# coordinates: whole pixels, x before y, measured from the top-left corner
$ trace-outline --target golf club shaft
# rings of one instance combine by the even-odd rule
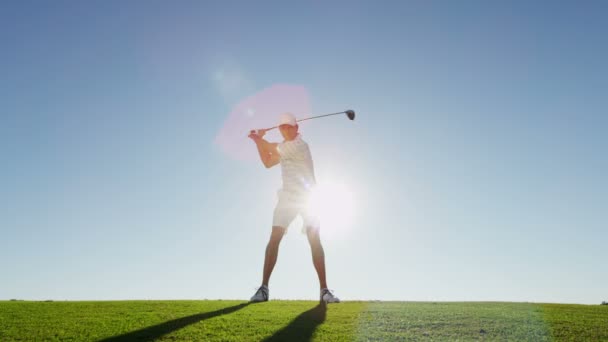
[[[343,112],[339,112],[327,114],[310,117],[298,120],[295,122],[299,122],[317,118],[329,116],[335,115],[342,114],[346,113],[346,111],[341,111]],[[274,126],[265,130],[268,131],[273,129],[278,128],[278,126]]]

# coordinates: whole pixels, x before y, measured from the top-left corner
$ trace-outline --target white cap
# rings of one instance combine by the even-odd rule
[[[297,125],[297,122],[295,116],[291,113],[287,112],[282,114],[279,116],[279,121],[278,126],[286,124],[288,125],[295,126]]]

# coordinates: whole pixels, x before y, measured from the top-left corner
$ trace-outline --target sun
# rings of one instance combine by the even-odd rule
[[[312,191],[309,203],[309,211],[313,214],[318,216],[320,220],[321,231],[324,238],[329,238],[336,239],[344,236],[351,229],[356,211],[355,202],[355,194],[347,184],[341,182],[327,181],[316,185]]]

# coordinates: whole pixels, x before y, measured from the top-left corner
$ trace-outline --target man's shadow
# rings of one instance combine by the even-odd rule
[[[276,333],[263,341],[267,342],[288,341],[310,341],[317,327],[325,321],[326,317],[326,304],[322,302],[315,307],[302,313],[282,329],[276,332]]]
[[[251,303],[243,303],[241,304],[209,312],[196,314],[176,319],[121,335],[116,336],[104,339],[99,341],[107,342],[130,341],[152,341],[172,332],[179,330],[189,325],[197,323],[204,320],[234,312],[243,308]]]

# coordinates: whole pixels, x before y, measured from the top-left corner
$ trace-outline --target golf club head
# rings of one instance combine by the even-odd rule
[[[345,112],[346,114],[350,120],[354,120],[355,116],[355,112],[352,110],[346,110]]]

